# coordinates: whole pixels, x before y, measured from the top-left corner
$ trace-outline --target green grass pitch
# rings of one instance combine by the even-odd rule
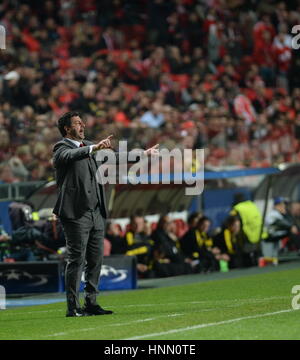
[[[112,293],[104,296],[99,295],[99,301],[103,307],[114,310],[114,315],[73,318],[65,318],[65,303],[0,310],[0,339],[85,339],[112,340],[116,339],[171,340],[232,339],[300,339],[300,310],[293,310],[291,304],[293,296],[291,290],[294,285],[300,285],[300,268],[289,270],[278,270],[273,272],[207,281],[196,282],[190,284]]]

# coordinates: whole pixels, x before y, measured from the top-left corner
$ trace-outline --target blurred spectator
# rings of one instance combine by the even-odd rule
[[[188,223],[189,230],[194,229],[197,225],[199,220],[202,216],[202,213],[200,212],[194,212],[190,214],[187,220],[187,225]]]
[[[241,223],[238,217],[234,216],[230,216],[226,221],[220,233],[215,236],[213,240],[214,245],[219,249],[222,256],[222,260],[227,263],[228,268],[239,268],[244,266],[244,259],[243,246],[240,239],[238,235],[241,229]]]
[[[211,271],[218,270],[218,260],[216,256],[220,254],[220,250],[214,246],[213,241],[209,236],[208,233],[211,223],[208,217],[202,216],[198,221],[196,226],[188,231],[180,240],[180,247],[186,257],[190,259],[192,264],[197,264],[196,270],[206,272]]]
[[[65,247],[66,243],[61,223],[59,219],[54,215],[43,221],[39,227],[40,231],[43,233],[44,237],[39,241],[37,245],[40,250],[44,251],[45,258],[52,254],[54,255],[54,259],[60,257],[60,249]]]
[[[0,224],[0,262],[2,261],[6,262],[5,261],[10,258],[10,242],[11,238],[4,229],[2,224]]]
[[[265,224],[268,237],[264,240],[262,244],[262,248],[263,258],[259,258],[259,266],[263,267],[268,263],[278,264],[278,258],[280,247],[280,240],[287,237],[295,236],[299,236],[299,230],[296,225],[294,219],[290,215],[287,210],[286,199],[277,196],[274,200],[274,206],[272,210],[266,215]]]
[[[258,245],[261,240],[265,235],[262,231],[262,224],[263,222],[262,215],[256,204],[252,201],[246,198],[246,196],[242,193],[235,193],[234,200],[232,205],[232,209],[229,215],[236,216],[240,219],[241,225],[241,232],[240,236],[243,241],[243,245],[245,252],[247,251],[250,253],[258,250]]]
[[[112,222],[108,222],[107,224],[106,231],[106,238],[111,244],[111,255],[118,254],[124,254],[126,253],[127,245],[125,239],[122,235],[122,232],[120,226],[116,223]]]
[[[231,20],[230,20],[224,30],[225,35],[226,47],[228,49],[228,53],[233,60],[234,64],[239,64],[243,54],[242,39],[242,35],[239,27],[239,23],[237,21]]]
[[[184,256],[181,252],[177,243],[173,236],[169,236],[172,229],[172,223],[170,219],[166,214],[160,218],[156,230],[152,233],[152,238],[154,242],[154,257],[153,270],[156,277],[164,277],[180,275],[187,274],[192,272],[192,266],[189,260],[184,258]]]
[[[14,176],[13,172],[11,168],[7,163],[7,165],[3,164],[0,167],[0,183],[14,183],[20,181],[20,179]]]
[[[164,117],[161,111],[161,105],[157,103],[154,103],[152,106],[151,110],[144,113],[140,120],[141,122],[142,123],[152,128],[157,128],[161,126],[164,122]]]
[[[135,215],[131,217],[129,227],[125,234],[126,250],[125,255],[136,256],[137,260],[137,267],[138,271],[141,276],[146,277],[151,276],[152,245],[153,243],[150,236],[149,232],[145,226],[145,219],[141,216]]]
[[[8,163],[11,169],[14,176],[15,176],[22,181],[24,181],[28,178],[29,172],[24,165],[22,161],[19,157],[15,156],[11,158],[10,159]]]

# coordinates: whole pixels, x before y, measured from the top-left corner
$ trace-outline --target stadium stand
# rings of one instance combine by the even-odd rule
[[[146,148],[157,143],[166,148],[205,148],[205,164],[214,166],[235,165],[242,167],[262,167],[273,166],[282,162],[296,162],[300,160],[299,146],[300,132],[300,80],[299,52],[292,49],[290,30],[300,19],[300,6],[298,1],[276,1],[168,0],[104,0],[100,2],[95,0],[61,0],[40,2],[36,0],[13,1],[3,0],[0,5],[0,24],[5,27],[7,35],[6,49],[0,51],[0,183],[53,179],[52,146],[60,137],[56,127],[57,117],[69,110],[81,110],[86,122],[86,136],[94,142],[113,132],[116,139],[128,140],[129,146]],[[188,230],[186,224],[178,221],[173,224],[179,238]]]
[[[47,1],[43,3],[28,1],[3,1],[0,10],[0,21],[7,31],[7,49],[1,51],[0,66],[1,75],[0,138],[1,181],[8,182],[23,180],[47,179],[53,176],[51,162],[52,144],[60,137],[55,127],[57,117],[68,109],[80,109],[85,116],[88,137],[94,140],[111,131],[136,146],[147,146],[157,142],[167,147],[181,146],[206,147],[206,164],[219,165],[264,166],[284,161],[298,161],[300,102],[298,54],[292,50],[290,28],[300,20],[296,2],[272,2],[272,6],[258,1],[251,2],[251,9],[246,1],[150,1]]]

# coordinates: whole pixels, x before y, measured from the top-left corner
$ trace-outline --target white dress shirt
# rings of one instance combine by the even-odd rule
[[[83,143],[82,142],[68,138],[67,138],[68,140],[72,142],[72,143],[78,147],[81,147],[79,146]],[[91,155],[92,150],[93,152],[94,145],[90,145],[89,148],[89,152]]]

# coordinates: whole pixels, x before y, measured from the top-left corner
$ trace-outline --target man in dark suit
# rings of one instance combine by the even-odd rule
[[[111,148],[110,136],[96,144],[85,140],[84,130],[85,125],[78,112],[68,112],[61,117],[58,122],[58,127],[63,139],[54,145],[53,161],[56,172],[56,178],[58,189],[58,198],[53,211],[60,219],[64,230],[67,247],[67,264],[65,274],[65,278],[67,305],[67,317],[78,317],[82,316],[112,314],[111,310],[104,310],[96,301],[103,254],[103,242],[106,219],[108,215],[104,190],[98,183],[96,179],[97,163],[95,157],[96,151]],[[79,288],[84,264],[85,284],[84,293],[85,297],[83,310],[80,306],[79,297]],[[158,154],[157,146],[141,152],[142,155]],[[116,155],[118,162],[118,153]]]

